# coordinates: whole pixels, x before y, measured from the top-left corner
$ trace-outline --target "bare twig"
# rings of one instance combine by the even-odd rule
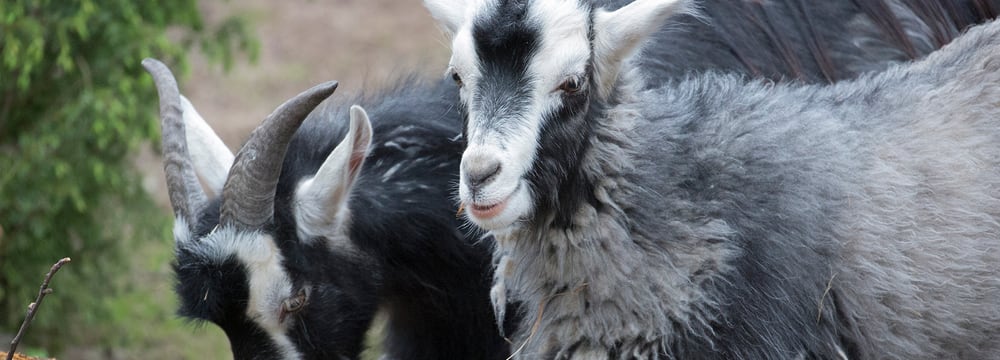
[[[16,348],[21,340],[27,328],[33,319],[41,302],[45,296],[52,293],[54,290],[48,287],[51,280],[55,273],[65,264],[71,261],[71,258],[66,257],[54,264],[46,275],[35,300],[28,307],[28,311],[25,319],[22,323],[17,333],[11,342],[9,351],[5,360],[12,360],[14,356]]]

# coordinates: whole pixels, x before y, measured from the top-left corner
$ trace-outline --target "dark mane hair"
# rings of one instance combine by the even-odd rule
[[[695,2],[697,12],[692,15],[680,15],[653,37],[639,61],[652,80],[649,87],[655,87],[668,77],[674,79],[685,74],[712,71],[746,74],[754,78],[830,83],[855,77],[862,73],[882,69],[892,63],[918,59],[948,43],[969,26],[994,18],[1000,8],[1000,2],[989,0],[940,1],[936,0],[848,0],[826,1],[790,0],[703,0]],[[603,1],[609,8],[616,8],[632,1]]]

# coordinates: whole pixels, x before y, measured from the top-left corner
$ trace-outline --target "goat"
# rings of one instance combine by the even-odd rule
[[[881,359],[989,358],[1000,351],[1000,213],[1000,29],[1000,22],[974,28],[925,59],[829,86],[763,83],[735,75],[708,73],[646,89],[636,65],[635,51],[671,15],[691,13],[691,3],[683,0],[638,0],[611,12],[581,0],[461,1],[446,10],[437,0],[427,0],[428,8],[454,34],[449,72],[460,86],[460,103],[466,115],[459,192],[469,220],[495,237],[495,277],[491,297],[497,312],[502,313],[508,298],[522,303],[523,320],[514,337],[516,357],[531,359],[836,359]]]
[[[452,139],[459,134],[461,117],[452,109],[456,100],[454,85],[441,81],[430,84],[411,79],[375,96],[358,100],[373,112],[373,124],[362,107],[351,107],[349,122],[345,106],[323,100],[333,92],[337,83],[324,83],[291,99],[272,113],[254,132],[234,157],[177,89],[176,80],[162,63],[149,59],[142,63],[153,76],[160,94],[165,172],[175,221],[177,293],[182,317],[214,323],[226,333],[236,359],[357,359],[375,311],[381,307],[389,318],[383,345],[386,357],[393,359],[503,359],[509,352],[509,344],[498,334],[488,296],[491,278],[490,241],[462,230],[451,195],[462,146]],[[216,196],[210,200],[199,183],[196,172]]]

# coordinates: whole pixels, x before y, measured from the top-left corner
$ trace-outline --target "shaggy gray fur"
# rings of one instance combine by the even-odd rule
[[[519,358],[627,359],[698,358],[753,359],[828,358],[889,359],[987,359],[1000,353],[1000,22],[975,28],[924,60],[828,87],[770,85],[730,76],[709,75],[643,92],[635,76],[623,76],[618,90],[621,103],[607,110],[595,132],[582,166],[598,202],[581,202],[570,228],[551,226],[553,214],[538,214],[527,226],[497,235],[496,299],[507,297],[524,302],[525,320],[512,342]]]

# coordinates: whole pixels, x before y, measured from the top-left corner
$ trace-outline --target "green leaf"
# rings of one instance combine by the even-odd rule
[[[123,329],[141,328],[171,315],[174,304],[134,291],[136,283],[116,277],[142,267],[147,259],[127,257],[143,244],[169,244],[169,214],[156,207],[142,189],[141,180],[129,161],[139,144],[158,141],[156,89],[139,64],[144,57],[160,57],[180,76],[187,70],[187,52],[203,47],[212,50],[209,58],[226,67],[242,57],[256,58],[256,43],[248,21],[227,19],[211,24],[203,22],[195,0],[152,2],[121,0],[0,0],[0,100],[0,197],[0,224],[5,232],[0,242],[0,328],[11,329],[19,325],[26,299],[34,298],[40,277],[57,258],[70,255],[75,260],[54,279],[58,290],[32,325],[30,340],[59,357],[59,351],[73,344],[101,347],[132,345],[141,346],[162,342],[141,331],[120,337]],[[161,269],[170,258],[169,246],[163,246],[157,257]],[[169,290],[170,278],[158,279]]]

